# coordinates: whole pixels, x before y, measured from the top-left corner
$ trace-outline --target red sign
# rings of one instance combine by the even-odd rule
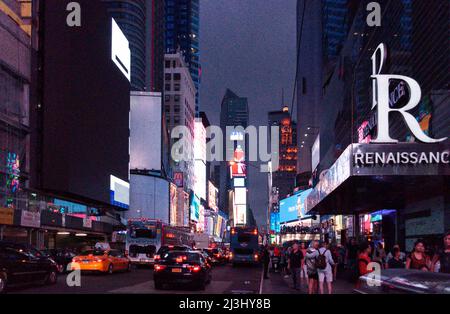
[[[184,186],[183,173],[181,172],[175,172],[174,174],[174,178],[173,180],[176,186],[178,187],[182,187]]]
[[[246,164],[239,162],[233,162],[230,167],[231,171],[231,177],[246,177]]]

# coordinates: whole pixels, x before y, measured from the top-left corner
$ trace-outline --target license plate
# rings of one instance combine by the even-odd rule
[[[182,271],[183,270],[179,268],[176,268],[172,269],[172,272],[175,273],[181,273]]]
[[[89,263],[91,261],[87,260],[83,260],[83,263]]]

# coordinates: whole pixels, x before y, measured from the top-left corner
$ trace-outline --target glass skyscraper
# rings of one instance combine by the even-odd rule
[[[196,114],[198,117],[199,111],[199,90],[201,79],[200,50],[199,41],[199,0],[165,0],[165,14],[166,18],[165,33],[165,37],[166,53],[175,53],[178,49],[183,53],[185,60],[189,67],[191,75],[197,90],[196,101]]]

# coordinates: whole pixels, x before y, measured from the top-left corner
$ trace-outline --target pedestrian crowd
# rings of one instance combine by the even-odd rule
[[[324,293],[333,294],[333,283],[337,277],[338,273],[352,282],[357,286],[359,277],[373,271],[373,263],[378,263],[381,269],[397,269],[401,268],[450,274],[450,231],[443,236],[443,249],[427,247],[423,240],[417,240],[411,252],[407,254],[403,252],[398,244],[393,245],[387,254],[383,242],[376,243],[365,241],[359,242],[352,237],[346,246],[313,240],[308,245],[304,242],[295,242],[291,245],[277,246],[270,248],[266,247],[264,259],[265,269],[265,278],[268,278],[269,262],[273,272],[279,272],[287,278],[292,277],[293,289],[300,290],[303,283],[307,285],[309,294]]]

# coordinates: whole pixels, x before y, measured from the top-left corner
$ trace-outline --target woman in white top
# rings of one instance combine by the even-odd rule
[[[331,252],[328,248],[328,243],[324,242],[319,250],[319,254],[325,256],[326,261],[326,265],[325,269],[317,269],[318,273],[319,281],[319,288],[320,294],[324,294],[324,282],[326,279],[328,290],[328,294],[332,294],[333,271],[332,268],[335,264],[334,260],[333,260]]]

